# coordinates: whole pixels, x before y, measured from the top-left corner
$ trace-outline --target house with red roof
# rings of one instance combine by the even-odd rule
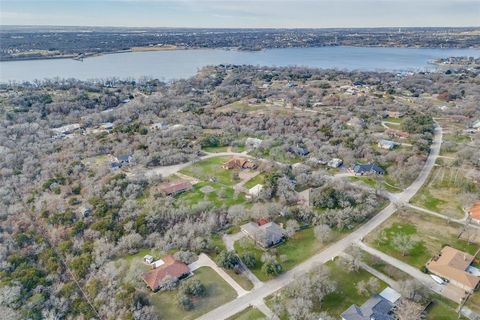
[[[152,290],[155,291],[159,290],[164,285],[166,281],[173,280],[178,280],[184,278],[190,274],[190,270],[186,264],[180,261],[176,260],[170,255],[163,258],[163,264],[155,264],[159,266],[143,274],[142,277],[147,286]]]
[[[480,201],[475,202],[477,203],[472,204],[474,205],[469,209],[468,214],[469,212],[469,217],[471,218],[473,222],[480,223]]]

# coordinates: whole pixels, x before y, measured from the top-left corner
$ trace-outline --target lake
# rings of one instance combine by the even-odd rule
[[[174,79],[185,78],[192,76],[203,66],[221,64],[244,64],[274,66],[302,66],[322,68],[333,68],[349,70],[386,71],[408,71],[431,70],[435,68],[430,61],[439,58],[453,56],[467,56],[480,57],[480,49],[442,49],[408,48],[346,47],[320,47],[316,48],[300,48],[268,49],[254,52],[244,51],[213,49],[204,49],[169,51],[131,52],[126,53],[108,54],[84,59],[83,62],[70,59],[58,59],[0,62],[0,81],[31,81],[36,79],[67,78],[75,78],[83,80],[98,79],[105,79],[115,77],[123,79],[128,78],[136,79],[146,76],[166,81]]]

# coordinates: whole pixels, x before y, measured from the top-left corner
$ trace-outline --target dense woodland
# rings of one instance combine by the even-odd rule
[[[282,217],[328,230],[348,230],[374,215],[385,201],[377,192],[361,190],[348,183],[331,183],[326,169],[312,159],[341,158],[348,167],[359,161],[379,163],[399,186],[407,186],[413,181],[424,163],[432,139],[433,117],[456,117],[467,125],[480,117],[480,78],[474,72],[401,74],[308,69],[304,68],[262,68],[250,66],[217,66],[204,68],[193,78],[167,83],[152,80],[83,82],[71,79],[17,84],[2,84],[0,88],[0,313],[8,319],[67,319],[100,317],[104,319],[156,319],[161,317],[149,304],[144,292],[124,283],[122,267],[113,263],[117,258],[138,252],[140,248],[154,248],[161,252],[178,251],[186,261],[199,252],[219,251],[211,237],[216,233],[251,218]],[[192,206],[155,193],[155,188],[165,177],[144,174],[152,168],[195,160],[203,154],[202,147],[242,146],[248,136],[264,140],[254,156],[279,161],[261,165],[267,177],[261,196],[248,205],[217,206],[207,201],[201,201]],[[409,133],[412,146],[391,153],[379,151],[375,146],[383,131],[381,121],[386,110],[395,110],[405,114],[403,130]],[[132,154],[131,171],[112,171],[109,162],[97,163],[91,160],[102,156]],[[292,168],[288,148],[293,145],[307,148],[311,153],[303,166]],[[407,103],[409,97],[421,98],[438,94],[451,108],[441,110],[426,98],[421,106]],[[314,208],[296,206],[296,191],[312,187]],[[355,83],[374,92],[366,95],[338,94],[337,86]],[[57,139],[52,129],[79,122],[83,130]],[[478,149],[464,147],[460,161],[479,167]],[[107,121],[114,124],[111,132],[89,132]],[[79,210],[83,205],[94,209],[90,216],[83,216]],[[283,110],[271,109],[268,101],[281,101]],[[300,290],[302,283],[294,283],[289,290]],[[244,107],[239,101],[249,101],[255,108]],[[331,290],[335,284],[330,283],[322,289]],[[346,124],[356,118],[356,125]],[[96,312],[84,297],[88,297]]]

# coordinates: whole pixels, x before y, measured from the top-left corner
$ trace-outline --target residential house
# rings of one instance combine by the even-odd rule
[[[301,157],[308,155],[309,153],[308,149],[296,146],[290,146],[288,149],[289,152],[294,154],[298,156],[303,156]]]
[[[480,120],[479,120],[473,124],[472,127],[474,129],[476,129],[476,131],[480,132]]]
[[[396,118],[400,118],[404,116],[404,113],[403,113],[399,111],[386,111],[385,113],[385,117]]]
[[[258,197],[263,188],[263,185],[259,184],[256,185],[248,190],[247,198],[254,198]]]
[[[144,257],[144,261],[145,263],[150,264],[152,263],[154,259],[153,260],[153,256],[149,255],[145,255]]]
[[[385,170],[375,164],[359,164],[357,163],[352,167],[351,172],[352,170],[355,175],[360,175],[360,176],[364,175],[373,174],[377,174],[381,175],[385,174]]]
[[[408,132],[395,129],[388,129],[384,132],[390,137],[395,138],[405,139],[409,137],[410,135]]]
[[[396,302],[400,298],[400,294],[399,294],[394,290],[390,288],[387,288],[379,294],[375,295],[367,300],[362,306],[352,305],[344,312],[340,315],[342,320],[393,320],[394,318],[393,310]]]
[[[265,248],[272,246],[280,242],[285,238],[286,234],[284,229],[274,222],[270,222],[260,225],[259,223],[251,222],[241,226],[241,231],[251,238],[259,245]]]
[[[257,138],[252,138],[250,137],[246,139],[245,145],[247,149],[252,150],[259,148],[262,142],[262,140]]]
[[[160,189],[163,194],[169,196],[173,196],[178,194],[192,189],[192,184],[188,181],[183,180],[179,180],[179,181],[170,182],[160,185]]]
[[[473,222],[478,223],[480,224],[480,201],[475,202],[477,203],[472,204],[474,205],[469,209],[468,213]]]
[[[100,125],[100,129],[108,131],[111,131],[114,127],[113,123],[111,122],[105,122],[107,123],[103,123]]]
[[[178,280],[183,278],[189,275],[190,271],[188,267],[185,263],[176,260],[171,256],[167,256],[162,259],[163,262],[165,262],[158,267],[151,270],[143,274],[142,277],[147,286],[152,290],[155,291],[161,288],[165,281],[172,280]]]
[[[118,161],[122,167],[123,166],[128,165],[132,160],[132,156],[127,154],[124,154],[117,157]]]
[[[242,158],[232,158],[226,162],[221,167],[227,170],[238,169],[255,169],[257,166],[254,162],[248,159]]]
[[[57,135],[64,135],[72,133],[77,130],[81,129],[82,126],[78,123],[74,123],[74,124],[65,125],[60,127],[50,129]]]
[[[434,257],[427,263],[427,267],[430,272],[440,277],[447,279],[450,283],[472,293],[479,286],[480,278],[469,272],[469,269],[475,258],[469,254],[448,246],[445,246],[441,251],[439,255]]]
[[[123,155],[121,155],[117,157],[112,157],[111,165],[111,169],[114,171],[115,171],[125,166],[129,165],[132,159],[132,156],[127,154]]]
[[[340,167],[343,163],[343,160],[342,160],[338,158],[332,158],[327,164],[329,167],[336,168]]]
[[[378,142],[378,147],[384,149],[391,150],[395,148],[396,147],[396,143],[392,141],[383,139]]]

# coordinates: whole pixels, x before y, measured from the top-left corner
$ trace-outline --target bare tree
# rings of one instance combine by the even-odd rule
[[[394,316],[396,320],[419,320],[424,319],[423,313],[424,309],[422,305],[411,300],[410,299],[402,298],[397,303],[394,308]]]
[[[392,245],[395,249],[399,250],[402,254],[402,256],[407,256],[414,247],[416,243],[409,235],[403,234],[398,234],[392,237]]]

